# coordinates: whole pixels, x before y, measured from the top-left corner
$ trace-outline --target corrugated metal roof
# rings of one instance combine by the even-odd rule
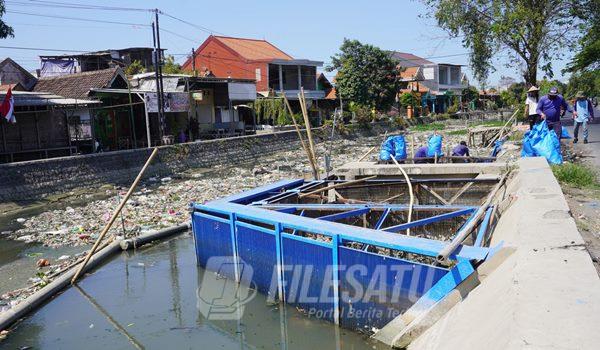
[[[13,91],[12,95],[15,102],[15,106],[42,106],[46,105],[57,106],[82,105],[101,104],[101,101],[82,99],[66,98],[62,96],[44,92],[31,92]],[[6,92],[0,92],[0,100],[4,99]]]
[[[434,64],[434,63],[423,58],[410,53],[392,51],[390,54],[391,57],[399,61],[401,66],[406,67],[413,67]]]

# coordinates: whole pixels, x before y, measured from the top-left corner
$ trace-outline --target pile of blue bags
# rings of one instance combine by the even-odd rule
[[[402,160],[407,158],[406,146],[406,142],[404,136],[391,136],[387,138],[384,142],[381,147],[380,153],[380,157],[379,157],[381,161],[391,161],[392,154],[396,160]]]
[[[437,156],[438,158],[443,156],[442,147],[442,136],[437,134],[435,134],[431,136],[430,137],[428,141],[427,157],[435,157]]]
[[[540,156],[545,157],[550,164],[561,164],[563,162],[560,145],[560,141],[555,132],[548,129],[546,122],[540,122],[535,125],[532,130],[526,132],[523,138],[523,146],[521,154],[522,157],[533,157]]]

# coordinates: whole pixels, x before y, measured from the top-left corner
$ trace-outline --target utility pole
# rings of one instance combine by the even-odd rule
[[[159,14],[159,10],[155,8],[155,25],[154,29],[155,33],[155,41],[156,61],[155,68],[157,68],[156,75],[156,79],[158,98],[158,105],[160,125],[161,140],[165,133],[164,100],[163,102],[164,97],[162,73],[162,52],[160,42]]]
[[[192,62],[193,76],[196,77],[197,75],[196,69],[195,54],[195,50],[193,47],[191,51],[192,55]]]
[[[155,23],[153,21],[152,25],[153,45],[153,52],[155,75],[155,86],[157,102],[157,110],[159,125],[159,137],[162,141],[162,116],[161,112],[160,105],[162,105],[162,97],[160,93],[159,84],[159,69],[158,71],[159,63],[159,55],[157,54],[156,37]],[[148,108],[146,105],[146,111]],[[150,143],[148,147],[151,147]],[[149,133],[149,128],[148,131]]]

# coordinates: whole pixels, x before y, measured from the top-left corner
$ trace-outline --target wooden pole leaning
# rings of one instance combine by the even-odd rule
[[[311,155],[310,150],[306,144],[303,137],[299,127],[295,119],[295,117],[288,99],[283,90],[281,93],[287,108],[292,120],[300,141],[303,149],[307,155],[310,165],[313,171],[313,175],[316,180],[319,176],[318,171],[318,167],[315,161]]]
[[[114,212],[108,223],[107,223],[92,247],[88,252],[87,256],[83,262],[79,267],[76,273],[71,280],[71,284],[75,283],[75,282],[83,270],[90,259],[96,251],[102,240],[109,230],[119,214],[127,202],[143,175],[158,152],[158,148],[154,148],[153,152],[151,154],[129,189],[128,191]]]

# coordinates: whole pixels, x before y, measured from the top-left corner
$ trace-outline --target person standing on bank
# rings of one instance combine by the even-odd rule
[[[537,112],[537,108],[539,97],[539,89],[535,86],[531,86],[527,92],[527,97],[526,97],[524,114],[525,118],[529,121],[530,129],[531,131],[533,128],[533,126],[539,122],[540,118],[539,114]]]
[[[591,122],[594,118],[594,108],[593,104],[590,99],[587,98],[582,91],[579,91],[576,96],[576,99],[574,105],[573,117],[575,125],[574,130],[574,135],[573,144],[578,142],[579,127],[582,126],[583,130],[584,145],[588,143],[588,122]]]
[[[559,139],[560,140],[562,133],[562,125],[560,119],[565,113],[567,111],[572,111],[568,104],[558,92],[558,88],[552,87],[547,95],[543,96],[539,101],[536,110],[541,119],[545,121],[549,129],[554,131]]]

